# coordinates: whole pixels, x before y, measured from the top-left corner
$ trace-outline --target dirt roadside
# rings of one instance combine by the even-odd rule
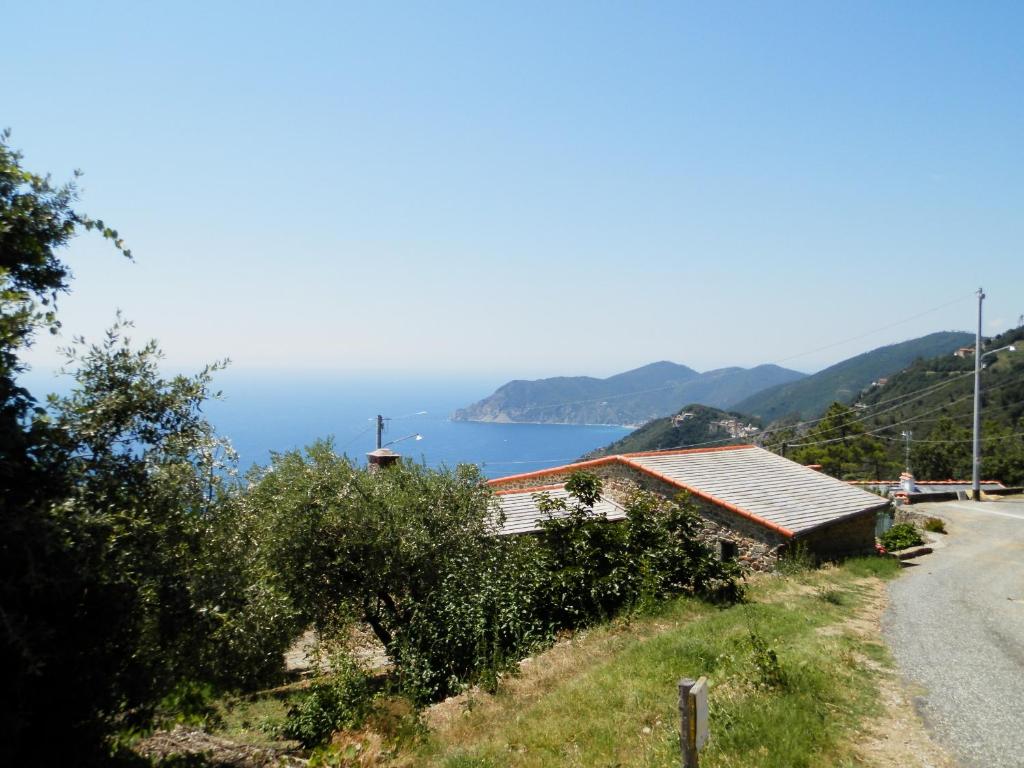
[[[862,765],[874,768],[955,768],[958,764],[948,752],[931,738],[913,703],[914,691],[909,689],[894,666],[886,668],[866,658],[864,664],[876,670],[881,702],[884,708],[882,715],[864,723],[855,748]],[[888,597],[885,583],[875,579],[862,582],[867,592],[865,601],[859,613],[844,624],[845,631],[863,638],[882,638],[881,619],[887,605]]]

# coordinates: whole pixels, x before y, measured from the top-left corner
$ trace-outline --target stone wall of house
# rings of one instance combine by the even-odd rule
[[[775,567],[782,547],[788,541],[787,537],[738,514],[694,495],[689,495],[702,521],[701,539],[717,553],[721,553],[721,541],[730,542],[736,546],[736,559],[746,570],[767,571]],[[587,468],[602,479],[603,494],[622,504],[637,487],[673,500],[681,493],[679,488],[659,479],[617,463],[609,463]],[[563,484],[573,472],[562,472],[512,481],[495,486],[495,490],[521,490],[534,487]]]
[[[804,543],[810,553],[822,560],[836,559],[841,557],[874,553],[876,516],[876,510],[869,510],[815,530],[797,538],[788,546],[793,547]]]

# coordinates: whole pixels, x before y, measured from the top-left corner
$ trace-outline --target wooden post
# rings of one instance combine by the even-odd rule
[[[707,741],[709,732],[707,713],[707,678],[701,677],[695,680],[685,678],[679,680],[678,685],[681,724],[680,739],[683,768],[698,768],[698,753]]]
[[[696,746],[696,713],[691,705],[690,691],[698,681],[686,678],[682,678],[678,683],[679,707],[681,722],[680,742],[683,768],[698,768],[698,754]]]

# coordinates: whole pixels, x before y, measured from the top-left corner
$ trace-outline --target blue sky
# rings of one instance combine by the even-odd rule
[[[701,369],[777,361],[808,372],[872,347],[941,329],[973,329],[972,290],[986,288],[986,332],[1006,329],[1024,312],[1024,5],[1017,3],[374,3],[37,3],[9,3],[0,55],[0,125],[10,127],[27,166],[65,179],[74,167],[84,170],[82,209],[117,226],[138,258],[129,264],[96,238],[80,237],[65,254],[77,277],[61,307],[67,331],[95,336],[121,307],[143,336],[159,338],[172,365],[188,367],[230,356],[236,368],[530,377],[557,374],[606,374],[666,358]],[[54,342],[41,338],[32,358],[41,367],[54,362]]]

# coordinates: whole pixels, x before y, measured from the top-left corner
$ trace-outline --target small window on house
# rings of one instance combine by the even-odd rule
[[[735,562],[738,556],[738,547],[737,543],[730,540],[722,539],[719,541],[720,551],[720,559],[724,562]]]

